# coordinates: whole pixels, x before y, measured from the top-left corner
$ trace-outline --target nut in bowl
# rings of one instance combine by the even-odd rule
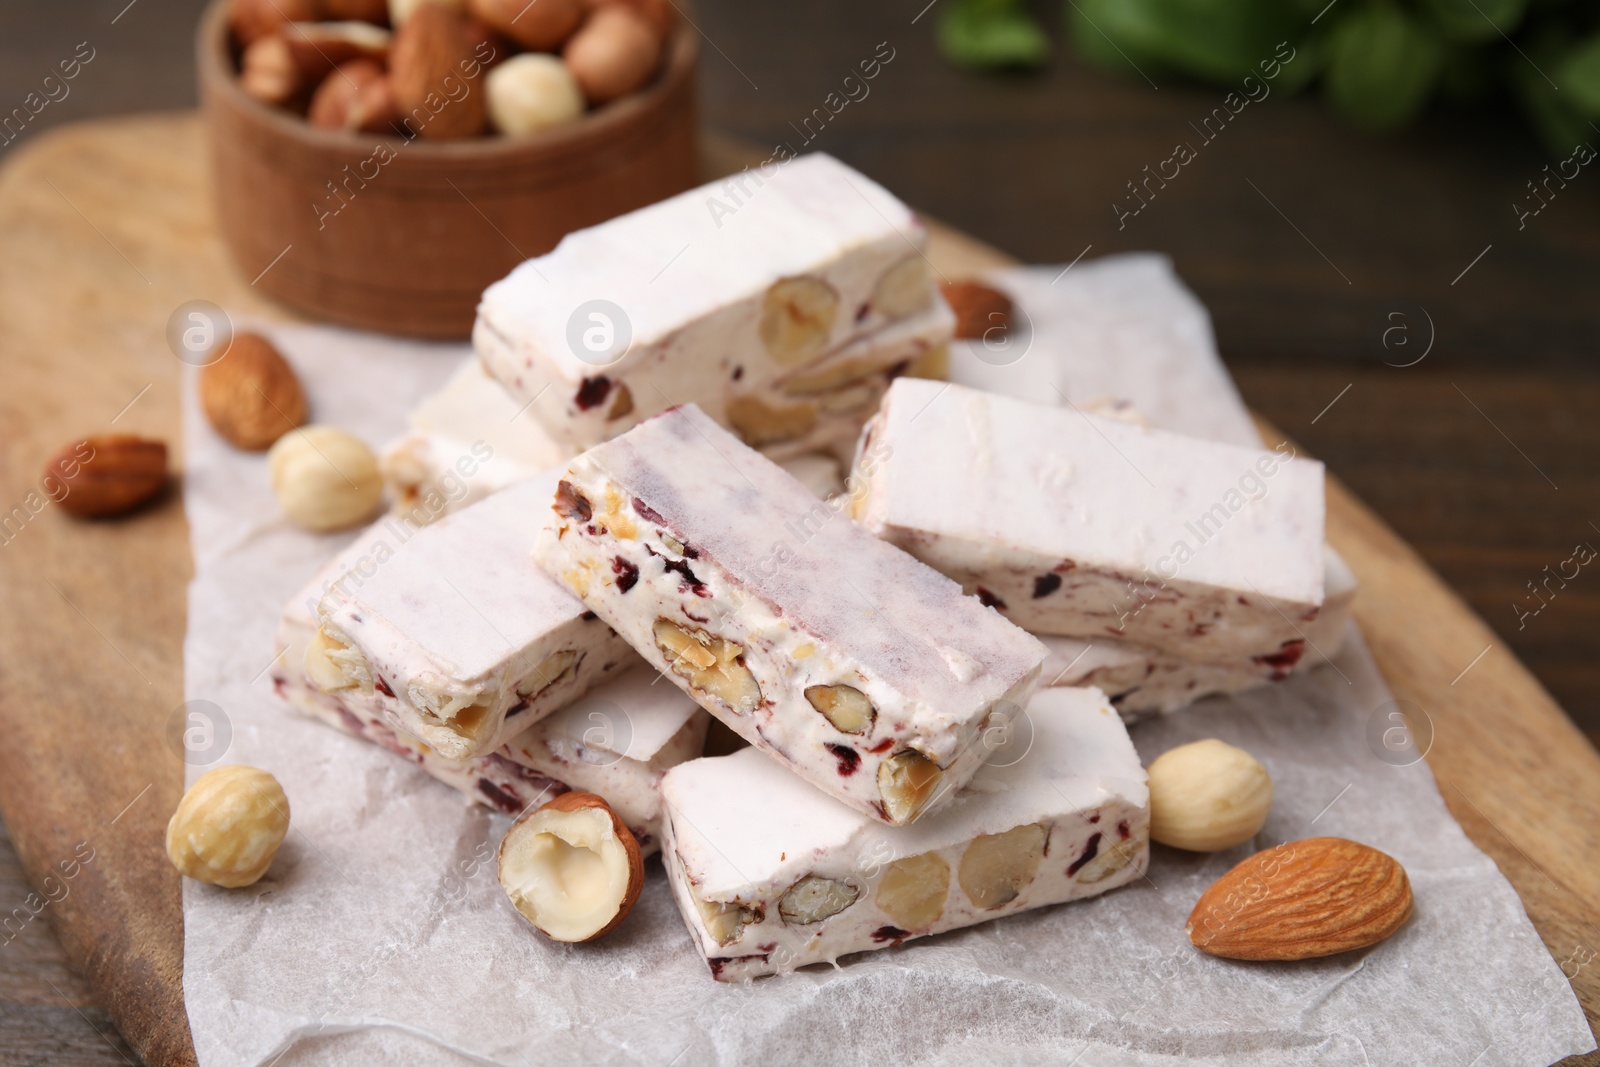
[[[241,273],[270,295],[316,317],[383,332],[442,338],[466,338],[482,290],[527,258],[548,251],[566,234],[686,190],[698,177],[693,70],[697,39],[646,3],[569,4],[581,17],[571,28],[543,25],[536,51],[498,27],[504,21],[526,38],[532,12],[511,20],[497,3],[391,5],[383,26],[363,19],[362,5],[313,0],[278,5],[216,0],[199,27],[200,88],[209,131],[220,227]],[[560,14],[556,0],[540,0],[541,20]]]

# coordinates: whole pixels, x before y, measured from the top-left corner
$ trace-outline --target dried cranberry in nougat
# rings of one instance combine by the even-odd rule
[[[961,591],[955,583],[859,528],[834,505],[819,501],[796,480],[690,405],[669,411],[574,459],[555,496],[551,522],[536,539],[535,558],[679,687],[766,755],[857,811],[891,825],[909,824],[959,791],[983,762],[985,730],[998,737],[1033,693],[1046,651],[1038,641]]]
[[[1146,776],[1124,726],[1101,692],[1094,689],[1055,688],[1038,693],[1029,705],[1027,724],[995,751],[968,787],[947,806],[906,828],[887,828],[810,789],[749,749],[724,757],[689,761],[669,771],[661,783],[666,817],[663,861],[681,914],[715,979],[725,981],[777,973],[1065,901],[1090,897],[1136,880],[1148,866],[1148,794]]]
[[[865,433],[854,515],[863,525],[961,583],[1019,625],[1034,633],[1131,641],[1189,660],[1281,676],[1309,653],[1308,632],[1325,603],[1323,465],[1293,456],[1293,448],[1265,451],[1177,435],[1063,407],[1023,401],[949,384],[903,379],[892,386]]]

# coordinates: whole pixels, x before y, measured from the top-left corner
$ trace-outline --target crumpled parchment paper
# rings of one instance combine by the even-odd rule
[[[1543,1065],[1596,1046],[1575,996],[1508,883],[1451,819],[1424,761],[1403,765],[1368,736],[1390,696],[1359,639],[1330,668],[1230,699],[1215,699],[1132,731],[1144,761],[1177,744],[1212,735],[1251,750],[1276,781],[1276,805],[1256,845],[1320,835],[1348,836],[1387,851],[1404,863],[1415,891],[1415,915],[1393,938],[1367,951],[1289,965],[1214,960],[1189,946],[1183,924],[1198,894],[1252,848],[1204,857],[1155,846],[1148,878],[1098,899],[1050,908],[848,959],[842,966],[730,987],[713,983],[676,914],[657,860],[635,911],[614,935],[589,946],[556,945],[534,934],[513,911],[494,878],[493,856],[505,823],[383,750],[294,715],[270,690],[273,631],[282,604],[349,535],[309,535],[283,520],[268,489],[265,458],[226,447],[198,414],[190,381],[185,406],[185,494],[196,564],[185,649],[186,696],[220,708],[216,746],[191,757],[190,779],[219,762],[251,763],[276,773],[291,800],[293,828],[272,870],[253,888],[232,891],[185,882],[185,997],[200,1064],[405,1063],[1070,1063],[1090,1067],[1184,1063],[1332,1067],[1401,1064]],[[1135,256],[999,273],[1032,319],[1032,348],[1011,364],[957,350],[955,377],[970,384],[1085,405],[1108,394],[1128,397],[1158,424],[1237,441],[1255,440],[1243,407],[1216,356],[1205,311],[1159,257]],[[467,350],[303,326],[272,331],[306,383],[315,421],[344,426],[378,447],[403,429],[406,410],[445,378]]]

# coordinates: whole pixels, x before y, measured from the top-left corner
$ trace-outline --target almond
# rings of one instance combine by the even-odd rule
[[[265,450],[286,433],[304,423],[306,415],[306,398],[293,370],[267,338],[254,333],[236,333],[224,357],[200,370],[199,397],[207,418],[220,435],[239,448],[252,451]]]
[[[1320,957],[1370,946],[1393,934],[1412,913],[1413,898],[1406,872],[1395,859],[1373,848],[1343,838],[1321,837],[1287,843],[1254,855],[1231,869],[1200,897],[1185,928],[1194,946],[1212,955],[1240,960],[1298,960]]]
[[[84,517],[105,517],[129,511],[155,496],[167,482],[167,448],[164,442],[126,434],[90,436],[67,445],[46,465],[45,480],[53,500],[69,512]]]
[[[467,73],[482,71],[468,44],[468,26],[464,14],[440,4],[426,3],[415,9],[396,31],[388,65],[396,103],[408,128],[416,135],[428,139],[457,139],[482,134],[487,124],[486,93]]]
[[[942,283],[941,288],[944,298],[956,315],[955,337],[963,339],[982,339],[989,330],[997,328],[1004,331],[1008,325],[1013,309],[1012,301],[1005,293],[976,281],[962,280]]]

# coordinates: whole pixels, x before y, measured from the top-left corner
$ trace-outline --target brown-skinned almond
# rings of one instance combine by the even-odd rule
[[[91,518],[107,517],[130,511],[154,497],[168,481],[167,448],[164,442],[126,434],[92,436],[67,444],[46,465],[44,484],[51,499],[71,514]]]
[[[202,368],[199,379],[199,397],[206,416],[217,432],[237,447],[251,451],[266,450],[284,434],[306,422],[306,398],[296,374],[270,341],[258,334],[243,332],[235,335],[224,357]]]
[[[942,294],[956,316],[955,337],[962,339],[982,339],[990,330],[998,328],[1003,332],[1008,327],[1013,310],[1012,301],[1006,294],[989,286],[973,280],[958,280],[941,283]]]
[[[1291,842],[1255,854],[1231,869],[1200,897],[1185,928],[1194,946],[1212,955],[1239,960],[1299,960],[1320,957],[1371,946],[1393,934],[1410,916],[1414,902],[1406,872],[1395,859],[1376,849],[1343,838],[1321,837]]]
[[[424,139],[456,139],[480,135],[487,126],[486,95],[478,79],[466,77],[469,71],[481,71],[481,63],[474,57],[468,41],[469,29],[465,14],[441,4],[423,3],[396,29],[389,57],[389,74],[395,100],[410,131]]]

